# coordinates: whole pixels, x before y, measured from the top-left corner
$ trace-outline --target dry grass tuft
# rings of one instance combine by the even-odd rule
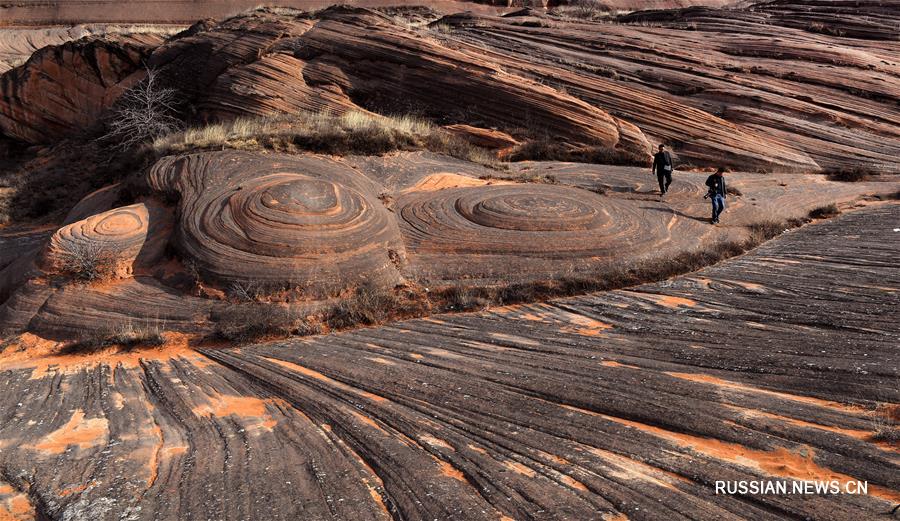
[[[83,353],[113,346],[119,346],[125,348],[159,346],[165,344],[165,338],[162,334],[165,330],[165,324],[159,321],[149,321],[144,324],[137,324],[129,320],[111,329],[94,333],[79,341],[64,347],[60,354],[70,354]]]
[[[832,181],[843,182],[860,182],[869,180],[873,177],[879,175],[879,172],[861,167],[856,167],[856,168],[836,170],[831,170],[826,172],[827,178]]]
[[[303,336],[321,333],[321,328],[317,322],[303,316],[283,305],[253,302],[233,304],[213,318],[216,319],[215,336],[227,340],[237,342],[251,342],[266,338],[281,338],[293,335]]]
[[[822,219],[834,217],[842,213],[835,203],[830,204],[821,206],[814,209],[809,212],[808,216],[812,219]]]

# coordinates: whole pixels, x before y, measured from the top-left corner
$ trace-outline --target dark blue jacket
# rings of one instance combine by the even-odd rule
[[[715,195],[719,195],[725,198],[726,196],[726,185],[724,176],[720,176],[715,174],[711,174],[707,179],[705,183],[709,188],[709,193],[711,196]]]

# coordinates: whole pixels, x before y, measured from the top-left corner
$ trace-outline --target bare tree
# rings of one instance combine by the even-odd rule
[[[114,106],[111,116],[107,123],[107,133],[100,139],[112,143],[114,148],[124,151],[132,149],[144,143],[179,130],[183,123],[177,118],[178,90],[163,86],[158,71],[147,67],[147,75],[141,82],[124,92]]]

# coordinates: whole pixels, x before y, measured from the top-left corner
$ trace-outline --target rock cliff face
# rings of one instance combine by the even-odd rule
[[[189,37],[182,38],[158,48],[150,62],[152,66],[169,72],[171,80],[196,100],[198,120],[217,120],[301,111],[329,111],[340,113],[355,107],[383,113],[418,113],[445,123],[472,123],[535,137],[550,136],[574,149],[596,147],[608,150],[613,161],[645,161],[650,145],[638,128],[577,98],[527,78],[506,72],[503,64],[476,50],[459,51],[426,33],[414,31],[375,11],[337,6],[316,14],[291,17],[264,12],[232,19]]]
[[[471,13],[446,16],[424,27],[421,22],[438,16],[337,6],[314,13],[261,9],[219,22],[207,21],[156,49],[148,59],[191,99],[193,111],[185,116],[193,123],[306,110],[341,112],[358,108],[385,113],[417,113],[444,124],[469,126],[480,132],[502,131],[518,141],[550,138],[570,149],[597,148],[609,162],[644,161],[653,141],[667,141],[683,162],[704,166],[724,164],[741,170],[898,172],[900,113],[897,108],[900,44],[889,29],[900,21],[900,8],[880,2],[857,2],[852,6],[778,2],[727,10],[704,7],[637,12],[620,17],[617,24],[561,19],[530,9],[505,16]],[[155,36],[74,42],[38,53],[27,65],[6,73],[0,83],[0,129],[8,136],[34,143],[57,139],[90,124],[121,91],[140,77],[137,65],[161,42]],[[853,21],[854,8],[867,14]]]
[[[510,72],[524,75],[559,88],[633,124],[652,139],[671,143],[682,160],[695,164],[726,164],[741,169],[788,170],[842,170],[857,169],[897,173],[896,155],[900,152],[900,114],[896,101],[900,95],[900,47],[885,28],[900,22],[900,10],[895,3],[861,2],[849,6],[782,2],[728,10],[705,8],[638,12],[620,17],[618,24],[583,23],[553,19],[530,11],[527,16],[498,17],[472,14],[451,15],[437,22],[461,50],[483,51]],[[842,24],[857,8],[873,15],[849,24],[845,34],[826,28]],[[785,13],[803,11],[802,23]],[[862,25],[871,28],[866,31],[853,29]]]
[[[10,137],[30,143],[48,143],[83,134],[120,95],[144,76],[143,62],[148,58],[151,51],[163,41],[162,36],[146,35],[93,37],[42,49],[34,54],[24,65],[11,70],[0,76],[0,132]]]

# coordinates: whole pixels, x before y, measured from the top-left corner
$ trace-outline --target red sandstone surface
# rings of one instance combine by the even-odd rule
[[[0,121],[0,204],[23,205],[0,218],[0,521],[36,519],[533,519],[537,520],[820,519],[857,521],[887,515],[900,500],[897,418],[900,386],[897,249],[900,137],[897,2],[784,0],[719,9],[666,0],[654,3],[612,2],[612,9],[653,8],[599,21],[572,19],[559,12],[449,2],[414,8],[325,7],[306,2],[242,12],[244,2],[23,2],[0,6],[3,22],[28,24],[104,22],[95,28],[0,29]],[[485,149],[485,165],[410,146],[386,153],[314,153],[297,146],[223,139],[167,153],[133,149],[107,163],[92,150],[123,92],[142,81],[149,64],[179,96],[178,117],[189,127],[306,112],[367,116],[414,114],[447,135]],[[238,346],[222,331],[240,307],[290,314],[309,324],[370,292],[430,302],[454,289],[460,301],[496,289],[525,293],[474,313],[426,315],[424,308],[401,315],[423,317],[344,332],[308,327],[301,337]],[[735,496],[713,494],[714,480],[868,480],[869,493],[861,496]],[[677,278],[659,267],[757,237],[759,229],[842,209],[845,215],[790,231],[750,252]],[[616,276],[656,265],[658,282],[548,301],[534,288]],[[721,226],[710,226],[704,181],[711,166],[730,166],[728,207]],[[646,163],[657,142],[668,142],[680,163],[670,192],[661,198]],[[122,30],[109,22],[189,23],[210,15],[187,30]],[[97,255],[104,268],[96,279],[72,266],[73,255]],[[594,163],[517,159],[544,154],[557,153]]]

